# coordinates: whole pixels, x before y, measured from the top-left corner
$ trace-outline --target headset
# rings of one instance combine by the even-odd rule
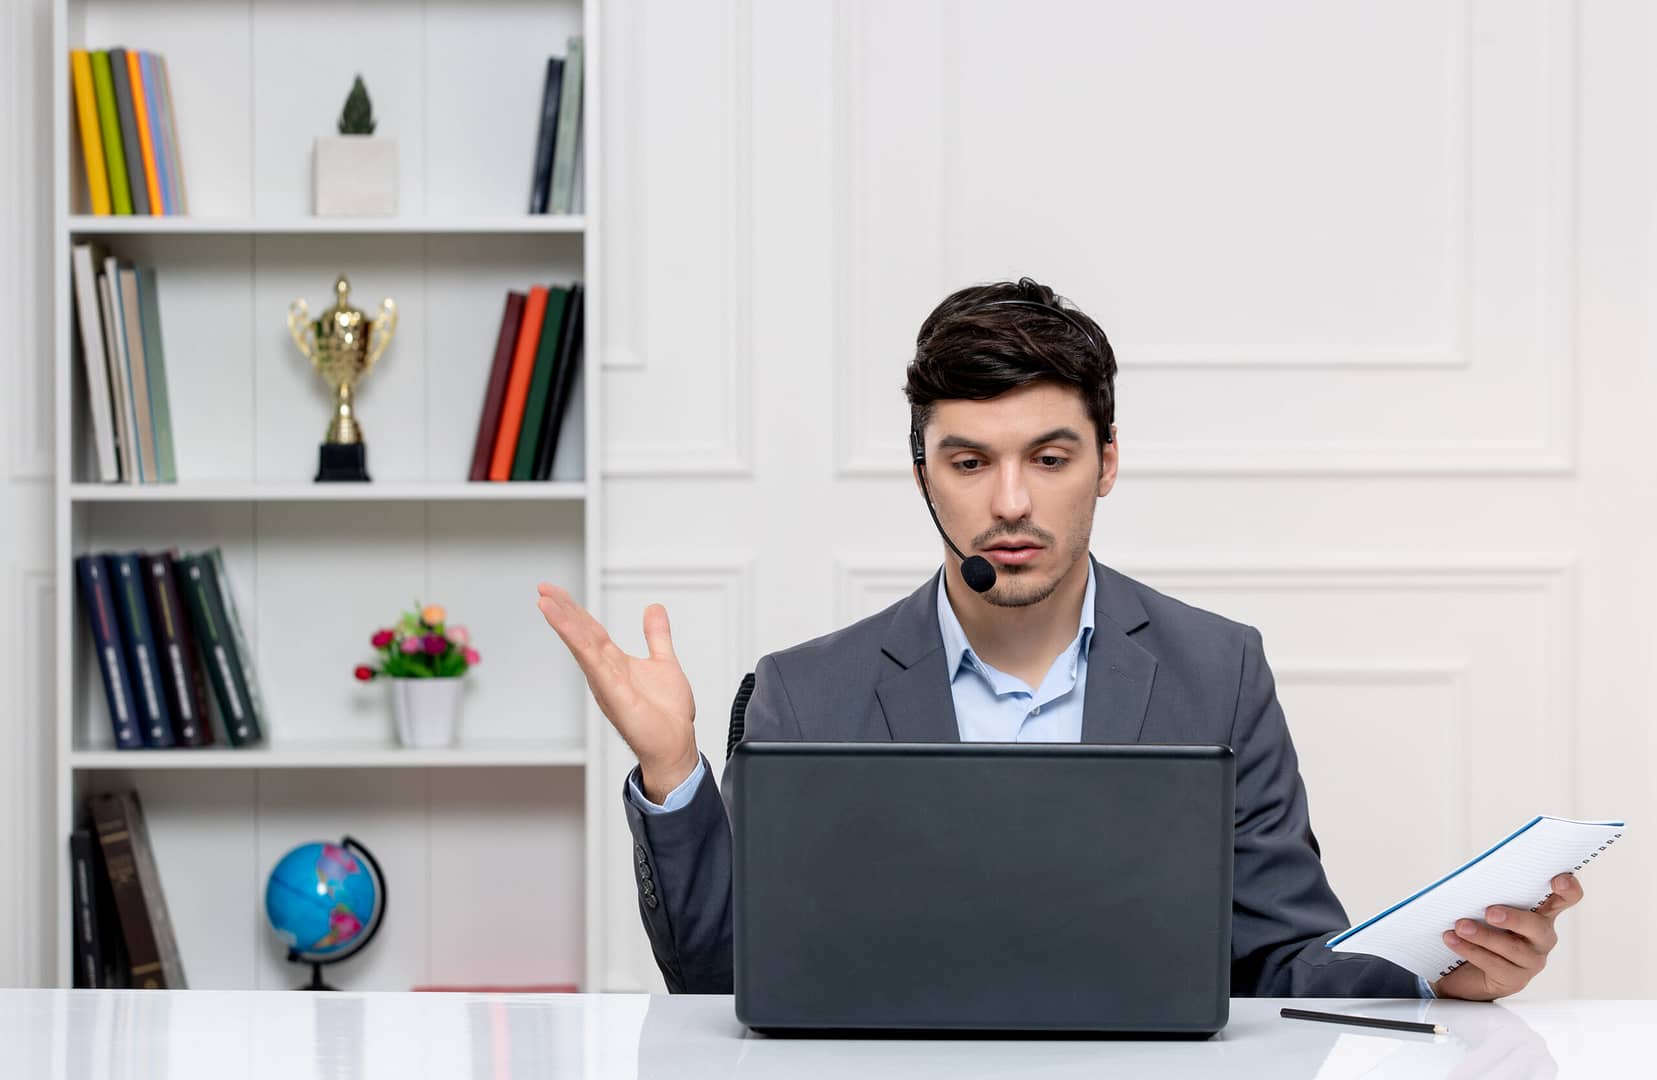
[[[910,452],[920,483],[924,499],[936,529],[948,547],[962,560],[961,571],[964,582],[977,593],[984,593],[993,588],[996,581],[996,571],[988,559],[975,555],[968,557],[957,547],[944,530],[936,512],[927,481],[924,442],[918,429],[912,423],[909,434]],[[1061,318],[1072,326],[1093,348],[1096,354],[1103,358],[1109,356],[1108,347],[1103,345],[1070,313],[1058,305],[1023,299],[1010,299],[989,302],[980,307],[1011,306],[1027,307]],[[1104,441],[1107,445],[1114,440],[1108,424],[1104,433]]]

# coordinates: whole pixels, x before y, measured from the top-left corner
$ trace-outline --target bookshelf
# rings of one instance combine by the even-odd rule
[[[293,843],[351,834],[371,847],[386,872],[390,906],[376,941],[332,973],[346,989],[403,990],[422,983],[569,983],[597,987],[599,802],[615,786],[591,775],[602,728],[583,681],[535,610],[535,583],[552,579],[596,600],[602,516],[597,361],[602,333],[599,0],[429,0],[420,6],[379,0],[56,0],[53,6],[54,348],[56,455],[55,907],[57,985],[71,984],[68,837],[80,802],[93,791],[129,786],[140,792],[191,988],[273,988],[302,981],[263,919],[264,874]],[[266,744],[247,749],[116,751],[73,567],[82,552],[205,548],[221,547],[267,701]],[[157,270],[179,479],[171,485],[99,484],[76,336],[70,245],[87,240]],[[582,371],[549,483],[467,483],[466,474],[507,289],[582,281],[587,290]],[[67,51],[117,45],[151,49],[167,57],[190,216],[93,217],[82,187]],[[395,745],[387,685],[354,681],[351,667],[372,658],[367,636],[416,601],[443,603],[484,655],[469,684],[457,747],[412,751]],[[340,272],[351,277],[353,304],[371,313],[387,295],[401,308],[397,337],[357,395],[372,484],[319,486],[311,481],[331,397],[288,338],[285,311],[295,297],[321,311]],[[356,72],[368,83],[381,135],[398,139],[399,215],[385,219],[311,217],[311,140],[329,132]],[[584,39],[582,212],[526,214],[545,61],[575,33]]]

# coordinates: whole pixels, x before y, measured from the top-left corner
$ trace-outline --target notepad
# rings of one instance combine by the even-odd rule
[[[1436,881],[1389,908],[1330,939],[1325,946],[1333,950],[1381,956],[1430,981],[1443,976],[1466,962],[1444,944],[1441,936],[1461,918],[1483,920],[1488,906],[1497,905],[1536,910],[1551,892],[1551,879],[1562,872],[1579,872],[1611,847],[1623,834],[1624,822],[1582,822],[1540,815],[1504,839]]]

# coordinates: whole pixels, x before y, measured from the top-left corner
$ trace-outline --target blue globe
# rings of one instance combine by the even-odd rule
[[[383,895],[370,859],[363,859],[364,849],[323,842],[310,842],[294,848],[282,857],[270,874],[265,891],[265,912],[273,929],[298,959],[314,963],[344,958],[363,945],[380,914]]]

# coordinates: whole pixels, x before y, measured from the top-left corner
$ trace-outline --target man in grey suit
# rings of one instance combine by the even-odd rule
[[[867,740],[1228,744],[1237,756],[1232,991],[1239,996],[1448,996],[1489,1000],[1521,990],[1540,970],[1555,943],[1554,918],[1583,895],[1572,874],[1554,879],[1554,894],[1537,910],[1494,907],[1445,931],[1445,941],[1468,962],[1431,986],[1381,958],[1332,953],[1322,943],[1349,923],[1323,872],[1294,751],[1257,630],[1173,600],[1094,561],[1088,554],[1095,506],[1114,486],[1121,451],[1114,423],[1114,354],[1096,322],[1029,278],[960,290],[944,300],[922,325],[907,376],[914,477],[947,543],[944,567],[910,597],[845,629],[759,660],[744,735],[759,740]],[[732,991],[731,841],[728,811],[695,744],[692,691],[674,655],[666,611],[653,604],[643,614],[648,657],[629,657],[563,588],[542,584],[538,607],[580,665],[599,706],[639,759],[624,789],[642,917],[666,984],[675,992],[727,993]],[[950,538],[971,537],[966,556]]]

